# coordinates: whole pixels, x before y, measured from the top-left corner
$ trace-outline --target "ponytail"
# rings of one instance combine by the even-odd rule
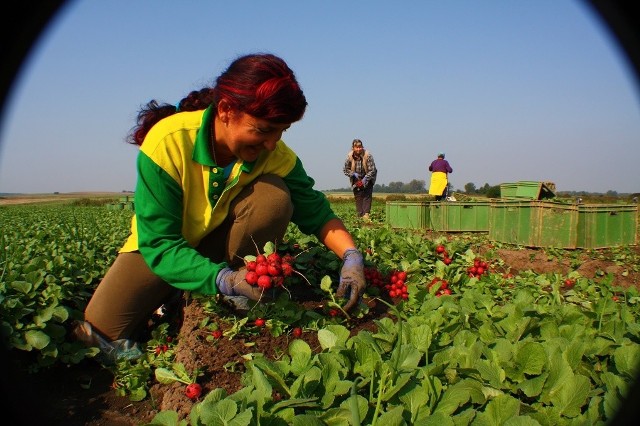
[[[145,105],[139,112],[137,118],[137,124],[132,130],[127,139],[128,143],[141,146],[148,132],[157,122],[178,112],[202,110],[207,108],[212,102],[213,98],[213,89],[209,88],[205,88],[198,91],[193,91],[175,105],[172,105],[167,103],[159,104],[156,100],[152,100]]]

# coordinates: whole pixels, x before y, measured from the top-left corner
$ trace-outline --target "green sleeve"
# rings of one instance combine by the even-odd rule
[[[204,294],[216,294],[215,278],[221,268],[226,267],[226,263],[216,264],[196,251],[185,239],[182,234],[183,212],[183,193],[179,184],[166,172],[151,160],[148,156],[141,152],[137,158],[138,180],[136,188],[136,215],[139,250],[147,264],[153,272],[171,285],[182,290],[195,291]]]
[[[290,173],[284,179],[285,183],[290,190],[294,211],[292,220],[300,229],[304,233],[308,235],[317,235],[323,226],[330,220],[337,217],[331,208],[330,204],[325,195],[321,192],[314,189],[314,180],[308,176],[299,158],[298,158],[294,167]]]

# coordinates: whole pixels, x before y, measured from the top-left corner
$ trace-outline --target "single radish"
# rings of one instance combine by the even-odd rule
[[[282,268],[277,264],[269,264],[268,269],[268,271],[269,275],[274,276],[279,276],[282,272]]]
[[[269,273],[269,266],[265,263],[260,263],[258,264],[257,264],[255,272],[256,272],[258,276],[268,275]]]
[[[260,275],[257,280],[257,284],[260,288],[267,289],[271,288],[272,284],[272,278],[268,275]]]
[[[290,276],[292,275],[294,270],[292,265],[288,263],[282,263],[282,274],[286,277]]]
[[[255,271],[248,271],[246,274],[245,279],[249,285],[256,285],[258,281],[259,276],[258,275]]]
[[[202,391],[202,387],[198,384],[196,383],[192,383],[188,385],[187,386],[185,390],[185,395],[192,400],[194,400],[200,397]]]

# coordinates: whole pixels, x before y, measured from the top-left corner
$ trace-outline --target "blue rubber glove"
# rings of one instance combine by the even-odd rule
[[[124,360],[134,360],[143,356],[144,354],[138,343],[129,339],[121,339],[110,341],[92,328],[91,324],[85,321],[77,321],[72,331],[72,335],[78,340],[83,343],[88,347],[97,347],[101,350],[96,356],[98,361],[107,366],[113,366],[118,362]]]
[[[364,274],[364,263],[362,254],[356,249],[352,248],[345,251],[343,258],[344,262],[341,271],[339,285],[336,294],[339,297],[345,297],[348,289],[349,292],[348,301],[343,308],[346,312],[354,307],[364,292],[366,284],[366,280]]]
[[[368,179],[365,177],[362,179],[363,187],[366,187],[368,183]]]
[[[358,173],[354,172],[352,172],[351,175],[351,177],[356,179],[356,180],[360,179],[360,175]]]
[[[247,272],[245,268],[235,271],[228,267],[226,267],[219,272],[216,278],[216,284],[219,290],[223,295],[230,296],[243,296],[255,301],[260,300],[262,296],[262,288],[248,284],[245,278]]]

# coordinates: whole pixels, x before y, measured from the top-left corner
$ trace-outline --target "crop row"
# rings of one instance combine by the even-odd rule
[[[248,386],[229,396],[221,388],[200,396],[191,386],[188,391],[196,402],[190,414],[192,424],[209,424],[219,421],[237,424],[375,424],[382,421],[394,424],[503,424],[508,421],[529,424],[593,424],[611,419],[637,374],[637,361],[640,357],[639,297],[637,290],[612,287],[606,277],[597,281],[575,275],[522,273],[515,276],[500,274],[501,261],[489,250],[481,259],[476,250],[483,244],[482,237],[463,235],[430,239],[412,231],[402,232],[386,227],[381,213],[373,213],[375,225],[361,225],[351,212],[350,204],[335,207],[347,221],[366,257],[369,284],[367,297],[388,304],[392,317],[376,321],[376,332],[362,331],[351,337],[344,317],[321,319],[293,310],[284,302],[272,311],[268,324],[274,335],[295,330],[293,324],[315,331],[322,348],[313,351],[305,341],[294,338],[278,361],[258,356],[248,361],[243,380]],[[3,338],[11,349],[36,353],[35,369],[59,363],[75,363],[97,352],[68,339],[70,321],[80,318],[85,305],[127,234],[131,212],[93,208],[49,207],[0,208],[0,300]],[[125,367],[128,378],[135,369],[140,375],[119,388],[134,400],[145,399],[149,381],[196,383],[198,372],[187,372],[169,356],[179,342],[167,340],[166,324],[160,324],[147,344],[149,356]],[[292,225],[281,247],[297,248],[295,268],[330,301],[326,306],[338,306],[331,289],[340,265],[339,258],[320,249],[314,237],[304,236]],[[178,414],[171,410],[159,413],[154,421],[178,425]],[[252,327],[262,326],[268,304],[251,318]],[[251,323],[248,317],[225,335],[229,338]],[[211,327],[211,339],[217,329],[203,320],[202,327]]]

